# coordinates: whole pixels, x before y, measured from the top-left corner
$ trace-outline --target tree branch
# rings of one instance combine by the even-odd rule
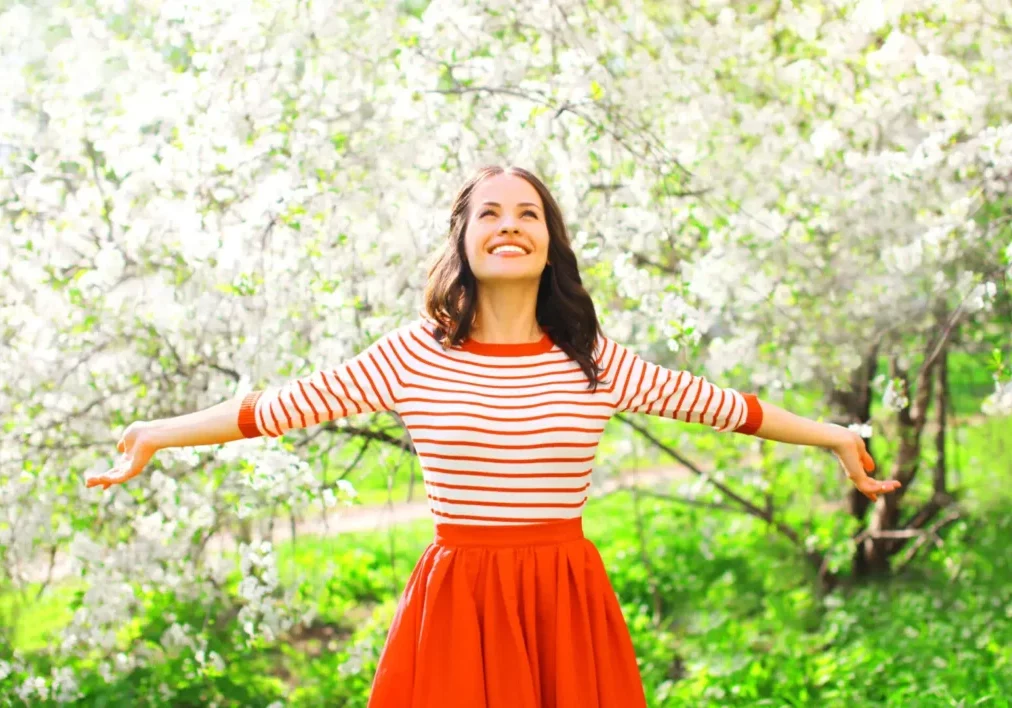
[[[803,544],[797,533],[793,529],[774,518],[772,513],[760,508],[754,504],[736,493],[722,483],[715,480],[708,474],[680,454],[675,450],[659,440],[643,427],[623,415],[617,415],[618,419],[635,430],[659,449],[677,461],[695,474],[705,479],[727,497],[733,500],[743,508],[744,512],[762,520],[776,529],[798,547],[803,548]],[[819,560],[821,562],[821,554]]]
[[[347,435],[352,435],[388,444],[408,453],[418,454],[410,440],[404,437],[399,438],[383,431],[377,431],[350,425],[340,426],[333,421],[328,421],[320,425],[321,429]],[[295,444],[299,447],[308,443],[308,439]]]
[[[944,545],[939,532],[945,527],[963,516],[959,508],[954,507],[933,525],[928,529],[919,531],[915,541],[900,560],[897,569],[897,573],[908,566],[915,557],[922,546],[930,541],[937,547],[941,547]]]
[[[634,485],[622,485],[615,488],[614,492],[621,491],[631,491],[635,490],[639,495],[696,507],[749,515],[749,512],[743,508],[715,502],[710,502],[671,495],[651,490],[646,490]]]

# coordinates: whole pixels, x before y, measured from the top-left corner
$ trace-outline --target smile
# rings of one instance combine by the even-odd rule
[[[518,256],[527,255],[528,251],[519,246],[510,244],[506,244],[497,246],[489,251],[491,255],[496,256],[502,255],[507,256]]]

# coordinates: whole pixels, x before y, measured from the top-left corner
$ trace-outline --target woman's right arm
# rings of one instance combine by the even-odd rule
[[[240,407],[244,397],[238,397],[215,405],[202,411],[150,422],[152,439],[158,449],[173,447],[185,447],[221,444],[244,438],[238,424]]]
[[[222,444],[244,438],[238,423],[240,410],[245,397],[236,397],[201,411],[166,419],[134,422],[125,430],[117,446],[118,451],[122,454],[111,469],[102,474],[91,477],[86,480],[87,487],[101,486],[106,489],[111,485],[125,482],[140,473],[157,451],[164,448]]]
[[[117,447],[122,454],[111,469],[86,479],[87,487],[108,486],[125,482],[140,473],[155,453],[162,448],[213,445],[260,436],[278,437],[293,429],[313,426],[345,416],[391,410],[397,401],[399,377],[393,361],[399,361],[393,350],[394,332],[387,335],[347,362],[290,382],[278,388],[252,392],[223,402],[201,411],[153,421],[134,422],[124,432]]]

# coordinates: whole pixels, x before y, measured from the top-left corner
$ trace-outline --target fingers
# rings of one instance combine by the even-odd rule
[[[124,456],[106,473],[92,477],[86,480],[86,488],[101,486],[107,490],[111,485],[123,483],[134,476],[132,459]]]
[[[131,469],[130,458],[126,458],[126,434],[118,440],[116,450],[124,456],[106,473],[90,478],[86,480],[86,487],[89,488],[100,486],[107,490],[111,485],[121,483],[126,481],[134,475],[130,474]]]
[[[860,491],[872,501],[877,501],[878,495],[891,493],[902,487],[902,483],[897,480],[892,479],[888,480],[870,480],[870,484],[859,487]]]
[[[86,487],[89,488],[98,486],[102,486],[104,490],[107,489],[113,484],[118,483],[117,476],[112,475],[107,473],[107,474],[94,477],[91,478],[86,481]]]
[[[86,486],[89,488],[97,486],[102,486],[104,490],[108,490],[109,487],[115,484],[120,484],[130,479],[130,476],[126,477],[114,476],[103,476],[99,477],[93,478],[86,482]]]
[[[874,471],[875,467],[875,464],[873,459],[863,445],[860,454],[861,460],[863,467],[866,472]]]

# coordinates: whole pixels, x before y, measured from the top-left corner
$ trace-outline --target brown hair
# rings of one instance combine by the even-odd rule
[[[466,257],[464,238],[470,211],[470,200],[475,187],[486,178],[506,173],[522,177],[536,189],[542,200],[549,237],[549,262],[542,273],[537,296],[536,320],[557,346],[576,362],[587,376],[590,390],[596,390],[600,371],[594,359],[594,346],[601,331],[593,301],[583,286],[577,263],[560,208],[546,186],[532,172],[516,167],[487,166],[478,169],[459,191],[452,206],[448,236],[430,267],[424,296],[425,312],[436,324],[435,337],[443,347],[460,345],[469,335],[475,317],[477,282]]]

